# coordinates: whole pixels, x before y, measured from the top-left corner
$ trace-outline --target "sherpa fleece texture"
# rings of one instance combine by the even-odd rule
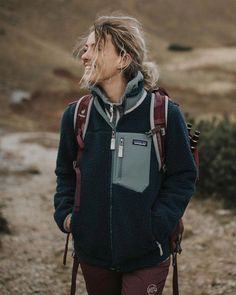
[[[80,163],[81,177],[81,198],[79,212],[74,212],[73,208],[76,180],[73,164],[77,154],[77,142],[74,134],[73,119],[75,108],[75,104],[68,106],[63,115],[61,123],[61,134],[56,165],[57,185],[54,201],[55,209],[54,217],[60,229],[64,232],[63,223],[68,214],[72,213],[71,227],[74,243],[75,252],[82,261],[94,265],[125,272],[156,265],[165,260],[170,255],[169,238],[178,221],[183,215],[187,205],[195,190],[195,184],[197,173],[195,163],[190,149],[188,134],[185,122],[179,107],[170,100],[168,108],[168,121],[166,141],[166,164],[167,170],[164,175],[159,171],[153,142],[151,148],[151,155],[149,184],[143,192],[137,192],[116,184],[112,184],[112,154],[110,147],[112,128],[97,111],[96,106],[92,105],[88,127],[84,141],[85,146]],[[121,117],[116,127],[116,132],[144,133],[150,130],[150,107],[151,93],[147,92],[146,97],[140,105],[130,112]],[[140,91],[143,91],[143,84],[139,82]],[[104,107],[104,102],[100,98],[99,103]],[[132,88],[128,94],[132,97]],[[160,244],[163,251],[163,255],[160,250]]]

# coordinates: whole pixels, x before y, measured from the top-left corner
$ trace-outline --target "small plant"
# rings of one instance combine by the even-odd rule
[[[197,186],[198,188],[198,193],[203,197],[211,197],[222,198],[227,207],[236,206],[236,184],[235,180],[236,170],[236,123],[231,121],[226,114],[221,121],[214,119],[210,121],[203,120],[198,123],[194,123],[197,129],[201,131],[201,133],[198,147],[200,159],[200,178]]]

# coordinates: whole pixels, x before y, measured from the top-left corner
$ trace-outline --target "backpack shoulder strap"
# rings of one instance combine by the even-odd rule
[[[84,148],[84,144],[83,141],[86,131],[88,124],[91,107],[93,100],[93,98],[91,94],[82,97],[78,100],[75,108],[74,117],[74,129],[78,144],[81,150],[82,149]]]
[[[73,161],[73,166],[76,173],[76,180],[75,205],[75,210],[78,210],[80,205],[80,186],[79,188],[80,180],[80,171],[78,165],[84,146],[83,140],[86,130],[88,122],[89,116],[90,111],[93,99],[92,100],[92,95],[85,95],[78,100],[76,101],[70,102],[69,105],[76,103],[74,115],[74,130],[78,145],[78,148],[77,157],[75,161]],[[66,265],[66,259],[67,255],[70,232],[67,234],[64,252],[63,260],[63,264]],[[75,283],[74,272],[78,273],[77,272],[73,266],[73,270],[71,290],[75,288]],[[74,262],[75,264],[75,259]]]
[[[162,89],[157,89],[153,90],[152,95],[150,107],[150,122],[151,128],[150,133],[153,137],[153,140],[157,158],[159,165],[159,170],[165,172],[166,169],[165,164],[165,138],[166,134],[167,122],[168,104],[169,98],[166,91],[162,91]]]
[[[75,197],[74,208],[75,212],[79,212],[80,202],[80,189],[81,177],[79,165],[79,161],[83,152],[84,146],[83,138],[84,139],[89,120],[90,113],[93,100],[93,96],[90,94],[82,97],[77,101],[74,114],[74,130],[77,140],[78,146],[77,159],[73,163],[74,169],[76,173],[76,184]],[[71,282],[71,294],[75,295],[76,287],[76,279],[79,263],[77,256],[74,253],[73,266]],[[65,248],[63,263],[65,265],[66,261],[66,257],[68,246],[69,237],[70,233],[68,233]]]

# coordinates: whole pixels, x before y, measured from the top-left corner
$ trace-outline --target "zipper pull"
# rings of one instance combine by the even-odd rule
[[[118,156],[119,158],[123,158],[123,156],[124,150],[123,152],[124,148],[124,139],[122,138],[121,137],[118,151]]]
[[[161,244],[157,241],[155,241],[159,248],[160,254],[160,256],[163,256],[163,252]]]
[[[113,120],[113,104],[110,104],[110,124]]]
[[[110,150],[115,150],[115,132],[116,131],[112,130],[112,134],[110,146]]]

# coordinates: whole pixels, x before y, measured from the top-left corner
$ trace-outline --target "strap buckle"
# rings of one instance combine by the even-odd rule
[[[158,125],[159,126],[153,127],[155,128],[148,130],[150,131],[145,132],[145,134],[149,137],[153,136],[154,135],[158,132],[161,131],[162,128]]]
[[[73,168],[75,169],[79,166],[76,164],[78,164],[76,160],[74,161],[73,162]]]

